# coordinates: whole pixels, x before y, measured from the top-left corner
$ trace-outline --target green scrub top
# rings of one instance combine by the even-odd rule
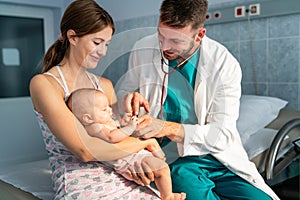
[[[168,74],[168,83],[167,96],[165,101],[163,105],[163,118],[168,121],[176,122],[184,124],[197,124],[197,118],[195,113],[194,104],[194,88],[198,62],[199,54],[199,48],[197,51],[189,60],[183,67],[179,68],[172,74]],[[178,64],[178,59],[169,61],[170,70],[174,69]]]
[[[198,61],[200,50],[198,49],[192,57],[188,61],[183,67],[179,68],[173,73],[168,75],[168,83],[167,96],[165,101],[163,105],[163,120],[170,121],[185,124],[197,124],[198,121],[195,113],[194,104],[194,89],[195,81],[197,70]],[[169,61],[169,71],[175,68],[178,64],[178,59]],[[159,143],[163,147],[171,141],[166,137],[162,138],[158,139]]]

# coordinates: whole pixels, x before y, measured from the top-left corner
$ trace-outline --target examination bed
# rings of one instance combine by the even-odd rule
[[[4,108],[0,115],[3,125],[7,123],[16,122],[16,126],[12,126],[10,130],[2,130],[1,136],[0,149],[0,199],[11,200],[20,199],[24,200],[39,199],[52,199],[53,195],[51,187],[51,170],[48,164],[47,155],[43,145],[42,137],[33,113],[30,98],[20,98],[17,100],[1,101],[0,106]],[[288,110],[284,109],[287,102],[277,98],[243,95],[241,101],[240,115],[237,126],[240,132],[243,143],[251,160],[254,161],[258,169],[263,175],[267,179],[271,180],[275,176],[279,169],[273,166],[276,160],[275,155],[279,158],[284,156],[286,152],[290,152],[294,149],[293,141],[300,137],[300,133],[299,129],[300,125],[297,120],[300,118],[300,111]],[[2,113],[11,113],[11,105],[16,112],[12,115],[6,115]],[[287,163],[291,160],[295,159],[298,155],[294,153],[292,158],[288,159]],[[274,147],[273,151],[269,151],[270,146]],[[278,143],[271,144],[274,139]],[[266,166],[266,164],[272,164],[272,166]],[[22,125],[17,125],[21,121]],[[281,132],[281,136],[277,135]]]

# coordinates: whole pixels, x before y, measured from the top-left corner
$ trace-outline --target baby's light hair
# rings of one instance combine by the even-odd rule
[[[79,120],[82,124],[84,124],[82,116],[85,114],[90,114],[92,117],[94,113],[94,109],[95,95],[103,95],[104,98],[106,98],[105,93],[104,95],[101,91],[91,88],[82,88],[84,89],[79,89],[72,92],[68,99],[67,104],[67,105],[72,112]]]

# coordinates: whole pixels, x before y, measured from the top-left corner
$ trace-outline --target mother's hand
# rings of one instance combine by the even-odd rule
[[[154,181],[154,174],[150,167],[148,166],[146,162],[135,162],[134,165],[129,166],[126,171],[118,171],[119,175],[120,174],[128,180],[134,181],[136,183],[143,186],[149,185],[150,183]]]
[[[143,186],[148,185],[153,181],[154,181],[154,176],[153,169],[146,163],[148,162],[143,162],[142,160],[140,161],[136,161],[133,165],[127,166],[129,167],[125,169],[127,170],[120,170],[117,172],[127,179],[133,181],[138,184]],[[159,145],[156,139],[145,140],[146,144],[147,142],[146,149],[149,151],[156,157],[160,159],[165,160],[165,155]]]

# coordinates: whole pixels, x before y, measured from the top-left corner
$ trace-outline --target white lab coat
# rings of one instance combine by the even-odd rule
[[[184,144],[177,144],[178,152],[180,156],[198,156],[211,154],[229,169],[258,188],[264,191],[274,199],[279,199],[277,196],[265,182],[255,167],[254,163],[250,162],[241,142],[240,137],[236,128],[236,122],[239,112],[239,101],[241,93],[241,89],[240,85],[241,79],[241,70],[238,62],[228,51],[225,47],[205,36],[202,41],[201,46],[194,91],[194,104],[195,110],[198,120],[198,124],[194,125],[188,124],[183,124],[185,135]],[[156,34],[146,37],[136,43],[130,56],[128,71],[122,84],[117,87],[117,93],[119,98],[130,92],[137,90],[148,99],[152,116],[157,117],[161,106],[162,82],[164,74],[161,69],[161,57],[159,49],[157,35]],[[164,65],[165,71],[168,71],[168,66]],[[167,88],[168,81],[166,80],[165,87]]]

